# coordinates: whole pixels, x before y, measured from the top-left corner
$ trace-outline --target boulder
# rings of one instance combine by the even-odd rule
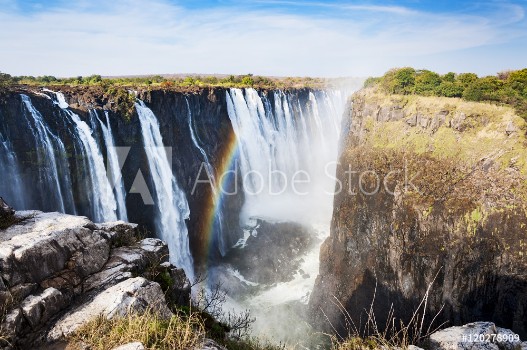
[[[96,295],[93,299],[83,304],[69,312],[57,321],[50,330],[47,337],[49,341],[56,341],[68,336],[90,321],[101,315],[109,319],[116,317],[123,317],[130,313],[141,312],[148,310],[156,312],[163,318],[169,318],[173,315],[166,303],[164,294],[158,283],[152,282],[140,277],[128,279],[113,286]]]
[[[33,329],[37,329],[43,325],[63,308],[67,304],[68,300],[61,292],[54,288],[49,288],[37,295],[32,295],[26,298],[21,305],[22,312],[25,319]]]
[[[475,322],[460,326],[447,328],[432,334],[429,339],[430,350],[521,350],[522,344],[519,336],[510,330],[502,328],[496,327],[494,323],[488,322]]]
[[[227,350],[226,348],[220,345],[213,340],[211,339],[205,339],[200,347],[196,348],[196,350]]]
[[[107,240],[102,236],[100,231],[92,231],[89,227],[93,224],[87,218],[57,213],[34,212],[21,212],[25,219],[19,223],[0,232],[0,274],[9,287],[25,283],[40,283],[64,270],[68,270],[81,279],[100,270],[107,260],[110,248]]]
[[[143,344],[139,342],[132,342],[134,343],[130,343],[126,344],[113,348],[113,350],[144,350],[145,348]]]

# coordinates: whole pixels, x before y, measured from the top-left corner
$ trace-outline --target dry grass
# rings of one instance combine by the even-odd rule
[[[201,319],[194,315],[184,316],[176,315],[168,320],[162,319],[152,312],[147,312],[143,314],[131,314],[126,317],[108,320],[104,317],[100,317],[88,323],[76,332],[70,340],[70,346],[74,349],[80,349],[87,344],[91,350],[104,350],[109,349],[132,342],[141,342],[148,349],[170,350],[179,349],[194,349],[201,345],[205,336],[205,330]]]
[[[336,336],[332,336],[332,345],[331,350],[341,350],[396,349],[407,349],[411,345],[421,345],[433,333],[445,325],[443,324],[435,326],[435,321],[442,311],[442,307],[435,315],[430,322],[426,322],[427,318],[427,313],[428,301],[431,289],[437,275],[429,285],[426,292],[413,314],[410,320],[405,323],[395,316],[393,308],[387,311],[388,313],[387,321],[385,325],[378,325],[373,309],[376,295],[376,289],[369,310],[366,310],[367,318],[363,325],[356,325],[351,316],[341,303],[335,298],[334,304],[337,306],[344,317],[348,330],[348,336],[340,339]]]

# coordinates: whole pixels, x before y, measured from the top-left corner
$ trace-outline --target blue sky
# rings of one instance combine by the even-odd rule
[[[140,1],[136,0],[26,1],[0,0],[0,71],[18,75],[43,75],[70,76],[96,74],[109,75],[169,73],[208,73],[311,76],[359,76],[380,75],[391,67],[410,66],[435,70],[444,73],[449,71],[462,72],[473,71],[481,75],[493,74],[499,71],[527,67],[527,0],[459,1],[426,1],[420,0],[392,1],[257,0],[251,1],[225,0],[192,1],[162,0]]]

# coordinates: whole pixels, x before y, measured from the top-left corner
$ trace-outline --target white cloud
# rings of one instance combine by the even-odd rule
[[[347,6],[346,10],[333,18],[254,9],[227,7],[202,10],[191,10],[160,0],[148,1],[119,0],[111,2],[64,3],[63,7],[46,9],[25,15],[7,8],[0,9],[0,70],[16,74],[71,76],[97,73],[105,75],[190,72],[203,73],[252,73],[266,75],[310,75],[327,76],[380,74],[390,67],[416,63],[421,67],[456,69],[442,66],[444,60],[439,57],[447,53],[515,40],[525,32],[516,29],[515,25],[523,25],[524,15],[522,6],[504,5],[491,17],[423,13],[401,7],[372,6]],[[506,67],[488,67],[489,72]],[[517,62],[525,62],[524,58],[519,57]],[[510,23],[503,26],[505,19]]]

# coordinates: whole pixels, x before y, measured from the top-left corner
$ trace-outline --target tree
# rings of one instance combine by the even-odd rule
[[[449,72],[441,77],[441,80],[444,82],[450,82],[454,83],[456,78],[456,74],[453,72]]]
[[[456,81],[460,83],[459,84],[466,88],[478,79],[478,77],[476,74],[472,73],[463,73],[458,75]]]
[[[408,67],[403,68],[390,70],[383,76],[382,80],[381,85],[388,93],[401,94],[408,94],[412,93],[415,82],[415,76],[416,72],[414,68]]]
[[[10,84],[14,81],[13,80],[12,76],[6,73],[4,73],[0,72],[0,86],[5,86]]]
[[[448,81],[442,81],[437,90],[437,91],[440,96],[451,97],[462,97],[464,90],[462,86],[457,83],[452,82]]]
[[[431,96],[437,94],[437,90],[441,82],[441,77],[437,73],[427,70],[421,70],[423,71],[418,71],[415,80],[414,93],[422,95]]]
[[[510,73],[507,80],[507,84],[513,89],[522,95],[522,96],[527,97],[527,68],[521,70],[510,72]]]

